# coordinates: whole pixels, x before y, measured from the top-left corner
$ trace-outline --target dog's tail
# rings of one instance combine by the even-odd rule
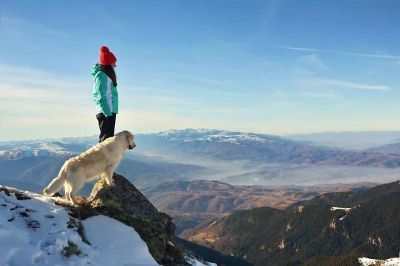
[[[52,195],[60,190],[63,186],[66,179],[66,172],[63,167],[60,171],[59,175],[51,181],[49,185],[43,190],[43,194],[48,196],[52,196]]]

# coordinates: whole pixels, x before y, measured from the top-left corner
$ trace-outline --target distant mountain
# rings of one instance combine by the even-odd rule
[[[386,258],[397,257],[400,245],[400,182],[394,182],[365,190],[352,192],[328,193],[317,196],[311,200],[296,203],[283,210],[266,207],[256,208],[251,210],[239,211],[227,217],[200,226],[191,232],[186,232],[185,238],[227,254],[243,258],[256,265],[357,265],[357,257]]]
[[[311,198],[323,192],[334,191],[347,191],[351,189],[357,189],[369,187],[376,185],[371,183],[342,184],[305,187],[285,187],[249,186],[235,186],[225,183],[213,180],[200,180],[186,181],[181,180],[166,182],[155,186],[144,188],[143,192],[158,209],[172,216],[177,226],[177,232],[178,236],[185,229],[192,228],[205,221],[220,218],[238,210],[245,210],[263,206],[267,206],[275,208],[283,209],[296,202]]]
[[[381,146],[371,148],[365,151],[370,152],[378,153],[391,154],[400,155],[400,143],[392,143],[394,144],[389,144]]]
[[[0,142],[0,182],[5,185],[14,186],[23,189],[38,192],[53,178],[57,175],[61,167],[65,160],[77,154],[91,146],[96,141],[92,138],[73,138],[75,139],[47,140],[34,140],[7,142]]]
[[[272,135],[205,129],[187,129],[185,130],[172,130],[163,132],[146,134],[137,134],[136,139],[138,146],[136,151],[141,154],[170,154],[171,159],[180,155],[186,157],[191,156],[228,161],[237,160],[248,160],[272,163],[299,164],[346,165],[355,166],[400,167],[400,157],[392,154],[384,154],[380,151],[376,153],[371,150],[367,152],[356,152],[317,146]],[[40,140],[5,142],[0,142],[0,158],[11,160],[39,157],[69,157],[79,153],[96,144],[96,137],[82,137],[80,138],[65,138],[58,140]]]
[[[60,156],[38,157],[11,159],[0,158],[0,182],[5,185],[21,187],[19,188],[37,192],[41,192],[43,188],[57,175],[63,164],[70,156]],[[141,187],[157,184],[170,180],[178,180],[191,175],[191,173],[198,173],[203,171],[202,167],[188,164],[170,163],[138,156],[127,156],[121,163],[116,171],[121,174],[132,176],[130,181]],[[89,185],[82,191],[88,193]]]
[[[362,166],[385,167],[389,168],[400,167],[400,156],[387,154],[362,152],[358,152],[317,146],[270,135],[227,131],[221,130],[197,129],[188,129],[184,130],[172,130],[153,134],[137,135],[142,147],[149,152],[163,153],[165,154],[172,153],[184,156],[200,156],[223,160],[249,160],[260,162],[294,164],[307,164],[353,166]]]
[[[354,150],[363,150],[371,148],[376,146],[380,146],[390,144],[398,141],[400,137],[400,131],[362,131],[358,132],[331,132],[315,133],[303,134],[289,135],[285,137],[295,141],[301,141],[324,146],[347,149]]]
[[[21,141],[16,141],[0,142],[0,158],[7,159],[18,159],[38,157],[47,157],[66,156],[70,156],[74,154],[79,153],[83,151],[97,143],[96,139],[93,137],[78,137],[76,138],[65,138],[57,140],[55,139],[31,140]]]
[[[41,192],[44,186],[57,175],[64,161],[70,157],[64,156],[51,156],[47,157],[36,157],[13,159],[0,158],[0,184],[11,186],[16,186],[22,189],[29,190],[35,192]]]
[[[0,142],[0,182],[5,185],[17,187],[35,192],[41,192],[44,186],[57,175],[62,165],[67,159],[77,155],[97,143],[95,136],[85,138],[66,138],[58,140],[40,140],[5,142]],[[120,173],[132,177],[131,181],[140,186],[159,184],[168,180],[174,180],[189,176],[193,173],[200,173],[204,172],[201,166],[163,161],[158,158],[154,158],[138,155],[135,149],[132,153],[127,153],[125,158],[121,163],[117,170]],[[84,189],[88,193],[88,188]]]
[[[374,152],[357,152],[316,146],[271,135],[203,129],[186,129],[147,134],[137,134],[135,139],[137,147],[128,153],[116,172],[131,176],[134,183],[141,187],[160,184],[166,181],[206,179],[218,180],[234,185],[284,185],[291,184],[308,185],[341,182],[357,182],[361,181],[384,182],[393,181],[400,177],[400,172],[396,170],[400,163],[400,155]],[[97,143],[97,138],[91,137],[0,142],[0,178],[4,184],[13,185],[37,192],[57,174],[62,164],[66,159],[76,155]]]

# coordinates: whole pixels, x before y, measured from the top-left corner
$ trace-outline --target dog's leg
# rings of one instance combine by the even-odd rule
[[[116,185],[115,184],[112,178],[113,176],[113,170],[115,170],[111,167],[107,167],[103,173],[102,176],[105,180],[107,184],[107,185],[112,186]]]
[[[66,200],[67,200],[71,203],[75,205],[77,205],[74,199],[73,193],[72,186],[71,184],[67,184],[65,187],[65,196]]]
[[[67,200],[73,204],[74,205],[78,205],[74,198],[74,196],[72,192],[73,191],[68,191],[66,194],[66,196]]]
[[[67,199],[75,205],[78,205],[77,201],[75,200],[74,195],[76,193],[82,189],[85,183],[85,176],[82,174],[77,174],[70,182],[68,191],[66,191],[66,195]]]
[[[67,182],[65,185],[65,196],[66,200],[70,201],[71,202],[72,202],[71,197],[71,193],[70,195],[71,191],[71,188],[69,184]]]
[[[71,198],[70,192],[66,192],[65,196],[66,200],[72,203],[73,203],[72,199]]]

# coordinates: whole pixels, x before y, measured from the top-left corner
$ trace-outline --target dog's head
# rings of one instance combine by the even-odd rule
[[[134,141],[134,137],[133,134],[128,131],[123,131],[123,133],[124,133],[127,140],[128,148],[129,149],[134,149],[132,148],[136,147],[136,145]]]

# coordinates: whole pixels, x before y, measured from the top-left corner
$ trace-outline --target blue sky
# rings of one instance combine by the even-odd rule
[[[94,105],[91,100],[92,78],[89,73],[91,67],[98,59],[100,45],[107,45],[117,57],[117,71],[120,99],[120,113],[117,119],[117,131],[127,129],[137,133],[190,127],[250,131],[277,135],[330,131],[400,130],[400,91],[400,38],[398,32],[400,24],[400,0],[330,0],[324,1],[298,0],[251,1],[245,0],[117,1],[28,1],[3,1],[0,7],[0,91],[0,140],[94,135],[98,133]]]

